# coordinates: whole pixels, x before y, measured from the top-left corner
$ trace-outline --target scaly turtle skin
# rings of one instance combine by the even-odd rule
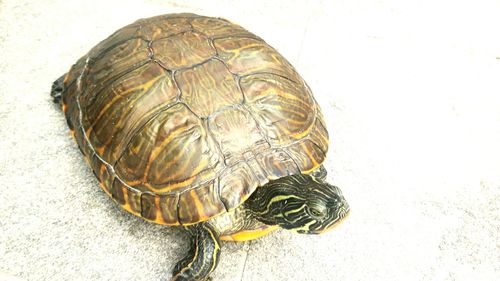
[[[275,50],[258,37],[239,26],[222,19],[188,14],[171,14],[140,20],[119,30],[93,48],[72,67],[69,72],[54,82],[51,94],[56,102],[61,102],[70,129],[78,145],[105,192],[128,212],[158,224],[184,227],[193,237],[188,255],[174,267],[173,280],[204,280],[216,268],[220,252],[220,240],[245,240],[257,238],[279,227],[303,233],[320,233],[329,229],[347,215],[349,208],[339,189],[324,182],[326,171],[322,166],[328,147],[328,133],[319,107],[306,84],[292,66]]]

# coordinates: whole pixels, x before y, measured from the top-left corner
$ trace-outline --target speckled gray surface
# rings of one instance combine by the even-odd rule
[[[242,25],[262,37],[287,57],[309,83],[325,113],[332,141],[327,163],[330,180],[343,188],[353,213],[341,227],[323,236],[306,236],[279,231],[259,240],[245,243],[223,243],[221,263],[212,276],[219,280],[500,280],[500,82],[500,40],[498,36],[500,5],[497,1],[240,1],[101,1],[24,1],[2,0],[0,6],[0,234],[0,280],[81,280],[168,280],[173,264],[183,255],[187,245],[186,237],[177,230],[146,223],[122,211],[102,192],[71,138],[60,110],[52,104],[48,96],[51,83],[92,46],[118,28],[136,19],[164,13],[184,11],[225,17]]]

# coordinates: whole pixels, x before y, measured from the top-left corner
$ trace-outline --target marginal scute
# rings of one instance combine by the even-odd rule
[[[121,205],[125,205],[126,200],[125,199],[126,189],[124,185],[117,179],[115,179],[112,184],[112,187],[110,191],[112,197],[115,201]]]
[[[199,33],[193,32],[187,32],[177,35],[153,41],[152,46],[154,57],[157,60],[166,68],[172,70],[182,68],[188,68],[205,61],[212,57],[216,54],[209,41],[206,37]]]
[[[218,143],[227,165],[231,165],[240,161],[244,160],[244,153],[252,151],[254,154],[267,149],[269,145],[264,138],[251,114],[240,108],[228,108],[210,117],[209,121],[209,129]]]
[[[142,193],[135,189],[129,188],[127,189],[128,195],[128,203],[132,212],[135,214],[140,214],[141,210],[141,195]]]
[[[316,120],[311,131],[309,135],[309,139],[318,146],[323,152],[326,156],[327,150],[328,152],[329,140],[329,136],[324,124],[325,123],[322,123],[320,118],[316,118]]]
[[[179,225],[177,209],[178,199],[179,201],[178,194],[173,193],[167,194],[157,194],[150,192],[143,192],[140,198],[141,206],[141,211],[140,215],[144,218],[148,220],[153,221],[160,224],[167,225]]]
[[[310,131],[315,118],[315,105],[311,95],[308,90],[303,84],[294,82],[280,76],[272,74],[257,74],[243,77],[240,82],[243,91],[249,108],[252,112],[260,126],[265,132],[271,143],[276,146],[285,145],[306,136]]]
[[[148,220],[155,221],[157,217],[157,213],[159,213],[159,208],[160,208],[155,202],[156,195],[150,192],[143,192],[141,196],[141,216],[146,219]]]
[[[80,115],[80,111],[76,102],[70,102],[66,114],[65,114],[67,119],[72,120],[71,123],[72,123],[74,127],[72,132],[75,137],[76,142],[79,144],[85,140],[79,140],[76,138],[78,133],[78,137],[83,137],[82,129],[79,116]],[[82,149],[82,147],[79,148]]]
[[[178,212],[177,208],[179,200],[179,196],[176,192],[172,194],[159,195],[160,199],[159,201],[160,203],[161,214],[162,218],[166,225],[178,225],[179,223],[178,216]]]
[[[107,166],[103,165],[102,167],[101,165],[100,177],[100,181],[101,185],[106,193],[110,194],[110,192],[112,185],[113,180],[115,179],[114,174],[114,173],[109,170]]]
[[[186,70],[176,72],[176,79],[181,90],[181,98],[199,117],[207,117],[215,112],[226,106],[241,103],[243,99],[242,95],[234,78],[224,65],[223,63],[217,60],[210,60],[210,61]]]
[[[62,98],[63,106],[63,111],[65,115],[67,123],[71,131],[74,131],[78,120],[74,118],[72,118],[72,115],[76,115],[75,112],[78,113],[79,111],[77,107],[76,100],[76,89],[77,85],[74,81],[65,89],[65,93]]]
[[[74,129],[75,137],[75,138],[80,150],[85,157],[87,157],[85,159],[90,165],[92,154],[93,156],[94,151],[92,150],[92,146],[90,145],[85,137],[83,130],[81,126],[78,127]]]
[[[105,192],[110,193],[110,189],[112,181],[113,181],[113,177],[112,173],[109,172],[108,168],[97,155],[96,153],[93,153],[92,160],[90,161],[90,165],[95,175],[103,187]]]
[[[111,195],[115,200],[118,203],[124,208],[133,213],[137,215],[141,214],[141,202],[140,200],[141,196],[141,192],[138,190],[130,187],[126,185],[118,179],[115,179],[112,184],[112,187],[110,191]]]
[[[101,178],[100,174],[103,166],[105,167],[104,163],[100,160],[97,154],[93,153],[93,155],[89,157],[90,161],[90,165],[92,169],[95,173],[99,181],[101,180]]]
[[[216,189],[217,187],[214,180],[213,181],[203,184],[196,188],[185,191],[179,195],[178,212],[179,220],[181,224],[186,225],[197,223],[208,219],[226,211]]]

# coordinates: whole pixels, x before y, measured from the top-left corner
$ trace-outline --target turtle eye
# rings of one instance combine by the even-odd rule
[[[321,218],[325,216],[325,211],[323,207],[323,209],[313,206],[308,206],[306,207],[310,215],[312,215],[314,217]]]

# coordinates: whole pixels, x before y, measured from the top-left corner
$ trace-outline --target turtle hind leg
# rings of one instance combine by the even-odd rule
[[[191,244],[189,252],[183,259],[178,262],[173,271],[172,281],[205,280],[209,280],[208,276],[216,267],[218,263],[220,254],[220,248],[219,235],[215,229],[208,223],[200,223],[186,228],[190,234],[191,238]]]
[[[53,82],[51,90],[51,94],[50,94],[52,98],[54,103],[56,103],[60,104],[60,103],[62,99],[62,95],[64,91],[64,79],[66,75],[62,75],[62,76]]]

